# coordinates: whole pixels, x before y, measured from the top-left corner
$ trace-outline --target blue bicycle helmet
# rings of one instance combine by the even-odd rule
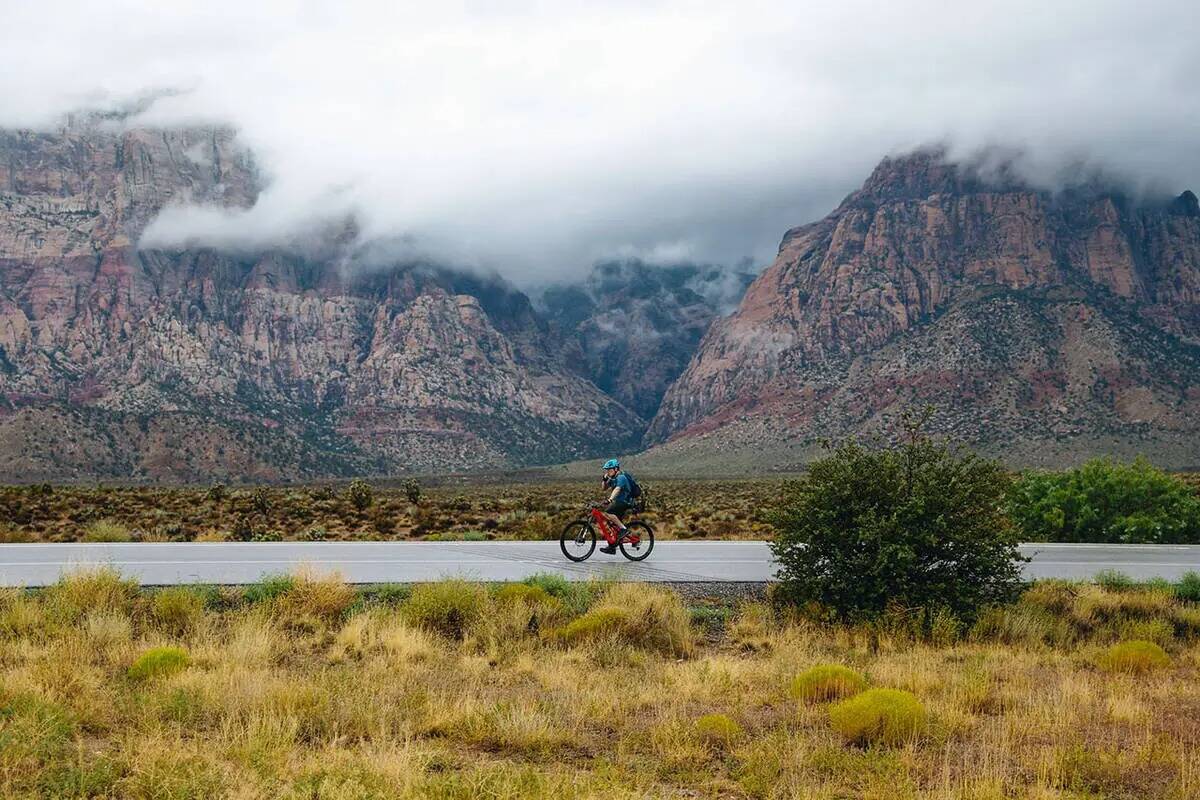
[[[616,459],[610,459],[604,463],[603,468],[604,470],[613,469],[619,469],[620,467],[619,461]]]

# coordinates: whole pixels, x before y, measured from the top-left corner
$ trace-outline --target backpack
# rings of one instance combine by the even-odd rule
[[[635,506],[640,506],[643,496],[643,490],[632,475],[626,471],[625,475],[629,483],[630,498]]]

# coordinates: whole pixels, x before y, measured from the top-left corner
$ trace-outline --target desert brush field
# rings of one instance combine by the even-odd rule
[[[243,588],[187,587],[145,590],[111,572],[80,572],[42,590],[5,590],[0,596],[0,796],[7,798],[514,798],[932,798],[988,800],[1003,798],[1196,798],[1200,791],[1200,580],[1132,586],[1112,575],[1103,585],[1038,582],[1013,605],[985,609],[973,623],[896,608],[872,624],[840,625],[765,601],[683,598],[666,587],[565,581],[550,575],[499,587],[460,582],[355,589],[327,576],[282,576]]]

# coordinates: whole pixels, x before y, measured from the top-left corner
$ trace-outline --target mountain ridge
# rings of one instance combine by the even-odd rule
[[[884,160],[865,183],[824,219],[787,231],[777,258],[755,281],[734,314],[714,322],[682,376],[670,389],[644,440],[665,460],[672,453],[710,448],[729,451],[770,445],[781,461],[795,467],[811,456],[820,439],[891,431],[903,409],[930,403],[945,410],[933,427],[1000,456],[1047,447],[1055,464],[1094,452],[1086,442],[1097,437],[1160,448],[1175,465],[1200,464],[1200,446],[1189,443],[1200,429],[1194,404],[1200,393],[1195,344],[1200,328],[1200,221],[1190,192],[1162,205],[1138,206],[1121,196],[1092,186],[1056,193],[1032,189],[1009,175],[995,184],[946,159],[937,149]],[[1042,337],[1011,351],[988,347],[986,318],[995,330],[1020,334],[1019,317]],[[1011,292],[1015,306],[981,306],[957,317],[949,311],[981,289]],[[917,367],[880,365],[877,360],[905,349],[938,348]],[[1028,407],[1017,406],[1007,382],[1014,376],[1036,389]],[[951,352],[951,331],[960,346],[1000,360],[966,363]],[[1146,351],[1128,334],[1135,320],[1139,337],[1156,339],[1164,357]],[[948,408],[968,417],[952,425]]]

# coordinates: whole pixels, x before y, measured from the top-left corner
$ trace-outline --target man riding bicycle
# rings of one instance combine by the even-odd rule
[[[610,459],[603,464],[603,485],[605,489],[611,489],[608,499],[608,504],[604,509],[605,518],[618,529],[618,542],[628,534],[622,518],[633,506],[633,495],[632,484],[628,476],[622,471],[618,459]],[[600,548],[601,553],[615,554],[617,546],[615,542]]]

